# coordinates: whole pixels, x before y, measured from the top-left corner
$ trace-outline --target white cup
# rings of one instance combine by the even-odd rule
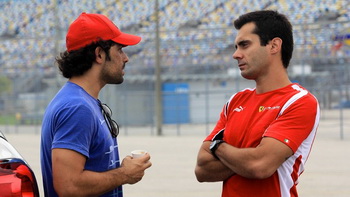
[[[131,152],[133,158],[137,158],[141,157],[147,153],[147,151],[145,150],[135,150]]]

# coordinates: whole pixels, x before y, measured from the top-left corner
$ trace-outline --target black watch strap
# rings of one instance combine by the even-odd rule
[[[215,153],[218,147],[221,143],[226,142],[222,140],[215,140],[213,141],[212,141],[210,146],[210,150],[213,156],[217,159],[219,159],[216,154],[217,153]]]

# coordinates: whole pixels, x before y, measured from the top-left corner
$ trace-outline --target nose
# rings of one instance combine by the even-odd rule
[[[129,60],[128,56],[125,52],[124,54],[124,62],[128,62]]]
[[[236,49],[232,56],[234,59],[238,59],[242,58],[242,54],[240,53],[238,49]]]

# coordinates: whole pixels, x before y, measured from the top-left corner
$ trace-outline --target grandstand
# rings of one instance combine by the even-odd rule
[[[350,85],[349,73],[350,55],[350,45],[345,42],[349,38],[350,30],[350,6],[348,0],[318,0],[310,1],[298,0],[294,1],[280,0],[200,0],[196,1],[180,0],[161,0],[159,4],[160,47],[162,75],[163,82],[175,83],[182,82],[186,83],[191,82],[193,88],[189,91],[202,90],[214,95],[209,88],[215,89],[221,83],[223,98],[217,102],[221,104],[223,99],[246,84],[241,80],[235,69],[236,62],[231,57],[234,50],[232,46],[236,33],[232,23],[237,16],[249,11],[264,9],[274,9],[286,14],[294,24],[295,50],[290,72],[292,79],[301,83],[316,94],[324,107],[330,108],[344,96],[343,89],[348,90]],[[110,18],[124,31],[141,35],[143,39],[140,44],[126,49],[130,59],[126,69],[127,74],[126,83],[122,85],[122,91],[126,91],[125,85],[128,91],[148,90],[145,97],[141,97],[144,101],[134,101],[141,103],[150,105],[145,112],[152,113],[152,95],[154,79],[155,59],[155,8],[153,0],[84,0],[80,1],[68,0],[0,0],[0,73],[13,81],[13,90],[11,98],[1,95],[0,99],[5,107],[10,104],[15,106],[0,108],[11,112],[37,110],[39,114],[44,110],[45,105],[63,81],[57,75],[57,70],[54,64],[55,56],[65,49],[65,34],[69,25],[81,12],[98,13],[105,14]],[[46,101],[39,105],[35,103],[36,109],[26,107],[17,103],[24,103],[19,99],[31,98],[30,93],[46,95]],[[308,72],[297,72],[292,65],[310,66]],[[201,84],[205,81],[212,81],[204,90]],[[140,122],[145,123],[152,122],[152,118],[145,120],[140,117]],[[120,110],[126,108],[115,103],[114,107]],[[119,90],[106,89],[107,95]],[[209,118],[209,122],[215,121],[215,117]],[[345,97],[349,97],[349,93],[345,90]],[[116,101],[123,101],[119,97]],[[212,108],[221,108],[217,106]]]

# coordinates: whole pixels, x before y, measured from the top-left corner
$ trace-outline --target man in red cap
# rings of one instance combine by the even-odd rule
[[[116,138],[119,132],[119,126],[111,117],[111,110],[99,100],[99,93],[106,84],[118,84],[123,83],[124,69],[129,57],[123,51],[123,47],[139,44],[141,37],[132,35],[121,32],[116,25],[105,16],[100,14],[91,14],[83,13],[70,25],[66,38],[66,51],[60,54],[56,61],[61,72],[68,81],[56,95],[47,107],[42,124],[41,149],[41,164],[45,196],[114,196],[123,197],[122,184],[133,184],[141,180],[144,175],[144,171],[151,166],[149,153],[139,158],[126,157],[120,161]]]

